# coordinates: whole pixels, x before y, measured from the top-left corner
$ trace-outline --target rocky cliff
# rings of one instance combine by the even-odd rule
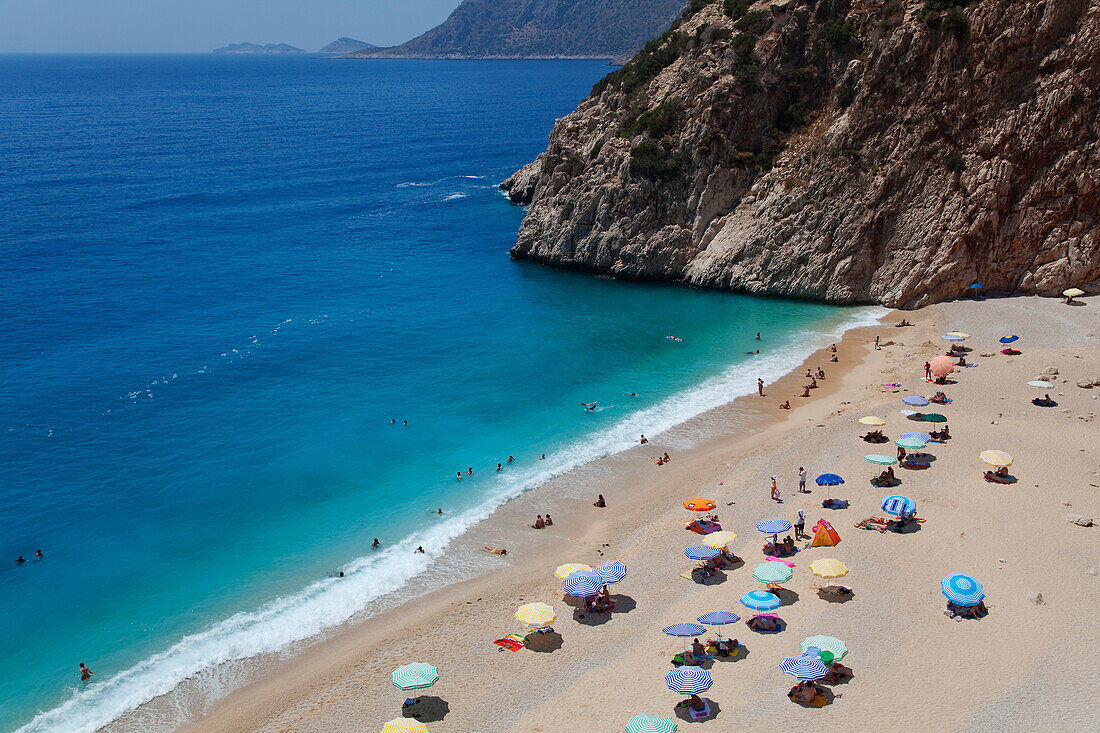
[[[675,27],[593,88],[592,95],[554,126],[547,151],[503,184],[514,202],[530,205],[512,256],[625,278],[678,280],[691,285],[824,300],[911,307],[960,296],[973,281],[995,291],[1052,294],[1072,285],[1096,292],[1100,285],[1100,0],[788,0],[757,2],[695,0]]]
[[[269,55],[290,54],[302,54],[307,53],[303,50],[286,44],[280,43],[257,44],[249,42],[233,43],[226,46],[212,50],[212,53],[219,54],[265,54]]]
[[[377,47],[373,44],[347,37],[342,37],[320,49],[317,53],[324,54],[334,54],[343,55]]]
[[[634,52],[648,40],[663,31],[675,19],[688,0],[464,0],[443,23],[407,43],[391,48],[365,50],[349,55],[358,57],[440,58],[584,58],[607,59]]]

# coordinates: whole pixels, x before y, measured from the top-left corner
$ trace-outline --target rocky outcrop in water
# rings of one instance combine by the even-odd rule
[[[695,0],[682,22],[595,86],[592,95],[554,126],[546,152],[502,184],[515,203],[531,204],[511,255],[551,265],[638,279],[675,280],[697,286],[852,303],[876,302],[905,308],[960,296],[975,281],[994,291],[1052,294],[1072,285],[1095,292],[1100,286],[1100,0],[788,0],[757,2]]]
[[[306,54],[304,50],[282,43],[257,44],[249,42],[233,43],[220,48],[214,49],[211,53],[218,54],[258,54],[273,55]]]

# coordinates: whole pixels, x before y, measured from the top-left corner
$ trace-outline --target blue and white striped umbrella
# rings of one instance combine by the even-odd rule
[[[735,613],[723,611],[711,612],[702,615],[697,619],[699,623],[709,625],[720,625],[738,622],[742,618]]]
[[[999,339],[1000,343],[1004,344],[1008,344],[1013,343],[1020,338],[1016,335],[1006,336]]]
[[[899,439],[906,439],[913,438],[922,441],[927,444],[932,441],[932,439],[929,433],[918,431],[909,431],[899,436]]]
[[[817,477],[816,482],[818,486],[836,486],[844,483],[843,478],[836,474],[826,473]]]
[[[782,604],[781,600],[774,594],[766,591],[758,590],[753,590],[742,595],[739,600],[741,604],[753,610],[760,611],[770,611],[779,608]]]
[[[883,499],[881,505],[883,511],[888,514],[898,517],[904,517],[912,515],[916,512],[916,506],[914,501],[907,497],[899,495],[892,495]]]
[[[710,560],[722,553],[720,549],[703,546],[693,546],[684,550],[684,554],[687,558],[700,561]]]
[[[622,562],[615,560],[607,563],[595,569],[593,572],[600,576],[601,580],[606,584],[618,583],[625,577],[627,570],[626,566]]]
[[[907,405],[920,407],[930,405],[930,401],[922,396],[914,395],[902,397],[902,402]]]
[[[567,576],[563,582],[564,589],[567,594],[578,597],[586,597],[598,593],[604,584],[602,577],[593,571],[575,571]]]
[[[969,607],[975,606],[984,599],[984,591],[982,585],[971,576],[961,573],[950,573],[941,582],[941,590],[947,599],[958,606]]]
[[[770,535],[788,531],[792,529],[792,525],[788,520],[782,519],[768,519],[757,524],[756,527],[760,532]]]
[[[698,666],[683,666],[674,669],[665,676],[666,684],[671,691],[683,694],[697,694],[707,691],[712,684],[712,679],[708,671]]]
[[[783,672],[794,676],[800,680],[814,680],[821,679],[828,671],[828,667],[815,655],[809,656],[795,656],[785,657],[781,662],[780,667]]]
[[[662,630],[666,635],[684,637],[694,637],[705,633],[706,629],[698,624],[688,623],[678,623],[666,627]]]

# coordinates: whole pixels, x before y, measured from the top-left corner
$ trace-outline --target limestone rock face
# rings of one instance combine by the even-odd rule
[[[914,307],[963,295],[974,281],[993,291],[1055,295],[1068,286],[1100,291],[1100,0],[784,0],[777,2],[691,4],[679,25],[597,85],[589,98],[554,127],[547,151],[502,184],[514,203],[531,204],[511,253],[517,258],[626,278],[675,280],[696,286],[854,303]]]

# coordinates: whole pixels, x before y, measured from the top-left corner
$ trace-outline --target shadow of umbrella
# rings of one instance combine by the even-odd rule
[[[769,591],[776,595],[781,601],[783,606],[788,606],[798,601],[799,599],[799,594],[792,590],[785,588],[770,588]]]
[[[540,653],[551,653],[562,648],[563,644],[563,637],[557,632],[550,632],[544,634],[532,633],[528,634],[525,638],[526,649]]]
[[[627,595],[621,594],[611,594],[611,598],[615,605],[613,613],[628,613],[634,610],[637,606],[635,599]]]
[[[422,696],[417,698],[416,703],[403,709],[402,717],[413,718],[425,723],[437,722],[442,721],[449,712],[449,704],[437,696]]]
[[[838,591],[843,586],[831,586],[833,585],[818,589],[817,593],[820,598],[832,603],[844,603],[854,598],[854,592],[849,589],[845,589],[849,592],[845,593]]]
[[[836,696],[829,688],[822,686],[822,694],[825,699],[825,707],[833,703]],[[815,708],[820,706],[818,706],[792,699],[792,702],[804,708]]]
[[[709,705],[710,711],[710,716],[697,720],[693,720],[686,706],[677,705],[674,709],[674,715],[681,720],[688,722],[697,722],[701,723],[713,720],[717,717],[720,712],[720,707],[716,702],[708,698],[701,698]]]
[[[600,614],[589,611],[583,608],[574,609],[574,620],[578,623],[590,626],[597,626],[606,623],[610,620],[612,613],[606,613]]]

